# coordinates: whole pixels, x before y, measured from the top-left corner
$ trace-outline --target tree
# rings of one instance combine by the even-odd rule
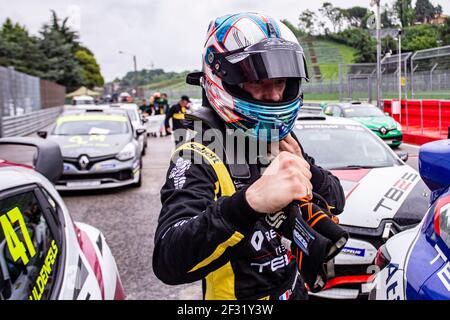
[[[329,31],[330,31],[328,27],[327,27],[325,22],[321,20],[322,21],[319,21],[318,25],[319,33],[321,34],[323,30],[323,34],[328,35]]]
[[[417,0],[415,8],[415,21],[426,22],[433,18],[435,14],[435,7],[431,4],[429,0]]]
[[[46,58],[43,70],[46,79],[56,82],[67,87],[68,91],[72,91],[82,85],[83,81],[83,69],[75,56],[76,48],[78,44],[77,42],[70,42],[71,36],[64,31],[64,23],[59,25],[59,20],[54,12],[52,12],[52,17],[51,24],[44,24],[40,32],[42,39],[40,43],[40,47]]]
[[[439,31],[443,46],[444,45],[450,45],[450,17],[447,17],[443,25],[441,26]]]
[[[289,21],[285,19],[283,20],[281,20],[294,34],[296,37],[300,37],[305,35],[305,33],[301,31],[301,30],[297,28]]]
[[[299,30],[308,34],[313,34],[314,32],[314,24],[316,16],[316,14],[308,9],[307,9],[300,14],[299,19]]]
[[[342,9],[337,7],[333,7],[333,5],[329,2],[325,2],[319,10],[323,17],[327,18],[331,23],[333,27],[334,32],[339,31],[341,30],[343,22],[343,19],[345,15],[345,10]]]
[[[394,4],[394,9],[397,15],[397,17],[400,21],[403,28],[404,28],[411,25],[414,19],[414,10],[412,7],[412,3],[411,5],[412,0],[396,0]]]
[[[94,56],[89,52],[83,49],[76,52],[75,56],[78,62],[82,68],[82,75],[83,79],[82,84],[87,87],[92,89],[96,86],[104,86],[104,80],[102,74],[101,76],[100,68]]]
[[[368,11],[367,8],[356,6],[355,6],[348,9],[344,9],[345,11],[345,17],[348,21],[351,26],[356,27],[361,27],[362,25],[363,18],[367,15]]]
[[[438,33],[438,27],[433,25],[422,24],[405,28],[404,33],[405,37],[402,43],[402,47],[404,51],[414,51],[437,47]]]
[[[39,48],[39,40],[35,37],[30,36],[25,27],[18,24],[18,23],[14,24],[8,17],[0,30],[0,65],[15,67],[16,70],[36,76],[44,76],[40,71],[40,66],[44,57]]]
[[[391,9],[388,4],[385,4],[383,7],[380,17],[381,19],[381,24],[382,28],[391,28],[395,26],[394,19],[395,21],[395,13],[392,7]]]
[[[367,31],[360,34],[359,40],[354,47],[355,47],[357,51],[356,55],[355,62],[360,63],[369,63],[376,62],[376,42],[370,35]]]

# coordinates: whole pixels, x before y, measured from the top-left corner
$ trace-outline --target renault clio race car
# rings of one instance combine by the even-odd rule
[[[430,206],[421,224],[415,228],[398,234],[391,239],[379,249],[376,260],[376,265],[381,269],[373,282],[374,288],[370,295],[370,299],[389,300],[429,300],[433,299],[440,300],[450,300],[450,140],[443,140],[424,144],[419,153],[419,167],[422,178],[431,189]]]
[[[94,299],[125,299],[124,293],[115,260],[103,234],[97,229],[89,225],[73,221],[63,201],[51,182],[56,181],[62,172],[63,164],[59,146],[55,142],[34,138],[0,138],[0,300],[32,300],[57,299],[68,300],[77,299],[81,300]],[[10,155],[11,145],[26,145],[36,147],[37,151],[34,163],[35,170],[30,166],[8,162],[2,149],[7,147]]]
[[[342,252],[327,264],[328,282],[324,290],[316,294],[318,297],[342,299],[367,298],[369,293],[366,284],[373,272],[374,261],[378,248],[392,235],[415,226],[421,221],[427,206],[427,188],[416,171],[408,165],[376,135],[358,122],[342,118],[308,115],[299,116],[294,131],[306,153],[313,157],[318,165],[330,171],[339,178],[345,192],[346,200],[344,211],[338,216],[341,226],[349,233],[350,237]],[[407,153],[401,156],[406,160]]]
[[[101,109],[85,109],[65,111],[57,120],[49,135],[46,131],[37,132],[39,136],[57,142],[61,148],[64,164],[64,171],[60,179],[56,183],[56,188],[61,191],[74,190],[100,189],[118,187],[129,185],[140,186],[142,177],[141,169],[142,165],[142,157],[139,144],[136,138],[144,133],[145,129],[138,129],[134,131],[127,114],[125,110],[113,110],[109,108]]]
[[[326,105],[323,109],[323,114],[330,116],[350,118],[361,123],[376,134],[391,147],[398,147],[402,142],[403,137],[401,125],[388,115],[385,114],[373,105],[367,103],[355,102],[350,102],[348,103],[338,103]]]

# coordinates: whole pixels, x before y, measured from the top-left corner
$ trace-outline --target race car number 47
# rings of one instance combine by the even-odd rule
[[[21,259],[24,265],[28,264],[30,258],[34,257],[36,253],[34,246],[31,239],[26,225],[22,214],[18,207],[16,207],[5,214],[0,216],[0,224],[3,231],[6,242],[12,258],[14,262]],[[22,242],[17,233],[18,229],[20,229],[20,232],[25,242]],[[14,227],[12,226],[18,222],[19,227]]]

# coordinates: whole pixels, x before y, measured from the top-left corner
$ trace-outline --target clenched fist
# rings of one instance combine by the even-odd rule
[[[268,214],[277,212],[284,208],[294,200],[297,200],[307,195],[308,191],[312,191],[312,185],[310,181],[312,176],[309,163],[302,157],[287,151],[281,151],[278,155],[267,168],[261,177],[250,186],[246,192],[246,198],[248,203],[255,211]]]

